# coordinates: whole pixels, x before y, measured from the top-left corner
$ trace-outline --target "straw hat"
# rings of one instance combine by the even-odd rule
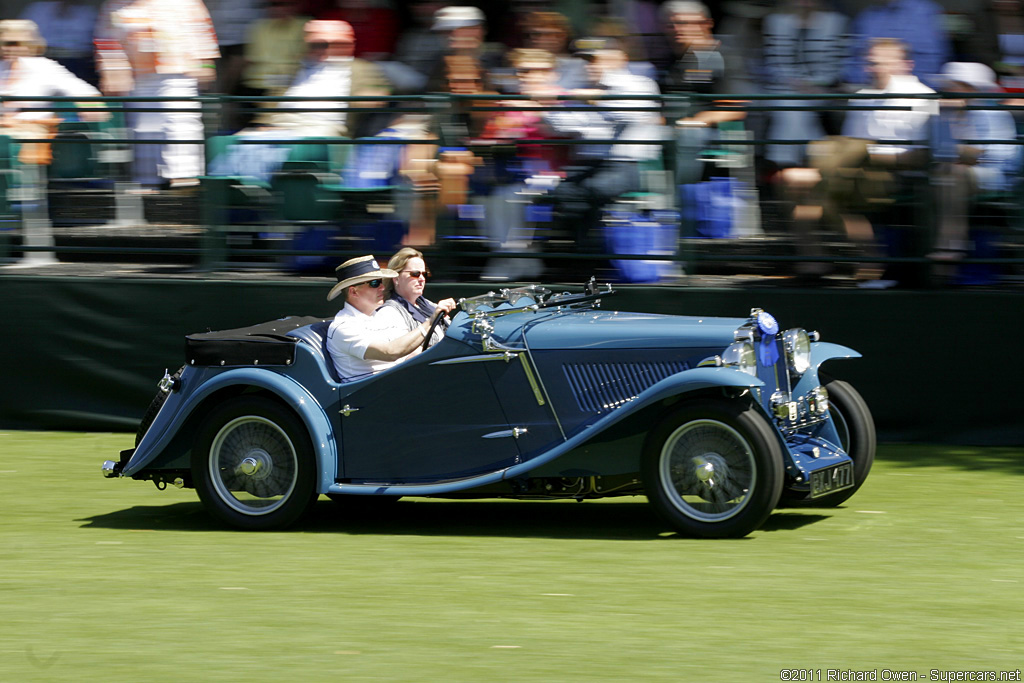
[[[381,268],[378,263],[372,255],[350,259],[336,268],[337,284],[332,288],[327,296],[327,300],[332,300],[347,287],[380,278],[398,278],[398,272],[387,268]]]

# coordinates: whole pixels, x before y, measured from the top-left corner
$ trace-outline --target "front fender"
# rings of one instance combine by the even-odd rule
[[[827,342],[816,342],[811,344],[811,365],[816,368],[826,361],[837,358],[859,358],[863,356],[860,353],[848,347],[833,343]]]
[[[792,392],[793,396],[802,396],[820,384],[819,373],[820,366],[828,360],[839,359],[862,358],[861,354],[853,349],[837,344],[826,342],[816,342],[811,344],[811,368],[804,374],[793,388]]]
[[[320,474],[321,484],[318,490],[323,491],[335,479],[337,463],[337,445],[330,420],[323,408],[306,388],[291,378],[269,370],[249,367],[227,370],[207,379],[177,402],[172,402],[170,397],[164,407],[172,411],[162,410],[138,446],[122,472],[122,476],[131,476],[153,461],[169,444],[177,432],[204,400],[217,391],[234,386],[253,386],[272,392],[297,413],[307,427]]]

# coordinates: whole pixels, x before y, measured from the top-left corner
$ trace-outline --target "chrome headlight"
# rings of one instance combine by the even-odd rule
[[[786,353],[788,366],[793,373],[799,376],[806,372],[811,366],[811,355],[810,338],[806,331],[801,328],[786,330],[783,336],[783,343]]]
[[[729,367],[733,367],[749,374],[757,376],[757,364],[756,357],[753,345],[748,342],[735,342],[729,346],[721,356],[723,365]]]

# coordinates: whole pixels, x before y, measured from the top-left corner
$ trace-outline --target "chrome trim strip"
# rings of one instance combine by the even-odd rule
[[[539,406],[543,406],[546,404],[544,395],[542,393],[538,384],[537,379],[530,365],[530,361],[526,356],[526,354],[518,354],[527,379],[530,385]]]
[[[548,393],[544,384],[543,378],[538,371],[535,375],[541,392],[546,401],[549,408],[564,441],[567,437],[564,429],[554,405],[551,401]],[[524,326],[522,337],[523,337],[523,343],[526,353],[529,356],[528,361],[533,366],[532,356],[532,352],[529,347],[528,338],[528,329]]]
[[[505,351],[505,353],[498,355],[478,355],[445,359],[433,362],[429,365],[449,365],[470,363],[496,361],[503,361],[507,363],[513,358],[520,354],[510,351]]]
[[[474,315],[481,315],[492,318],[496,318],[526,312],[537,312],[540,307],[536,304],[532,304],[526,306],[508,309],[502,309],[487,311],[476,311]]]

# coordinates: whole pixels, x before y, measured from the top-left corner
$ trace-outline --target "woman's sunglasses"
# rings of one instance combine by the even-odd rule
[[[408,271],[400,271],[409,275],[413,279],[418,279],[421,275],[425,278],[430,278],[431,274],[429,270],[419,271],[421,270],[412,270]]]

